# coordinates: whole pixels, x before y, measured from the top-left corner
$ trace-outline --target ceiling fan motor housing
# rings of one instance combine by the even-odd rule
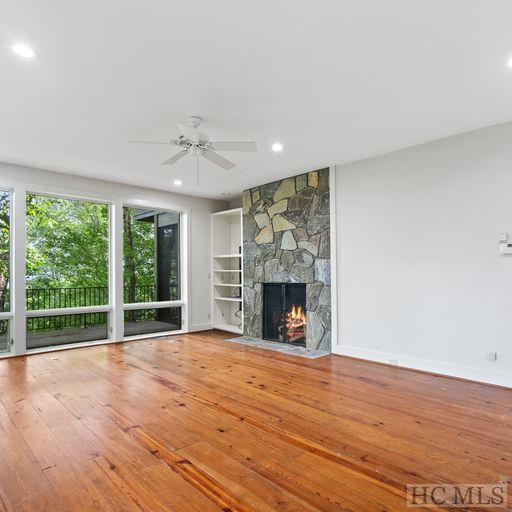
[[[187,118],[190,126],[194,127],[192,128],[197,128],[201,125],[204,120],[202,117],[198,116],[190,116]]]
[[[187,155],[200,156],[220,167],[224,169],[230,169],[236,166],[234,163],[217,153],[217,151],[257,151],[255,142],[232,142],[228,141],[220,142],[210,142],[209,138],[206,134],[198,132],[198,127],[203,123],[204,118],[197,116],[187,116],[188,125],[178,123],[178,127],[181,133],[177,139],[172,139],[169,141],[129,141],[133,142],[155,144],[167,144],[180,147],[181,151],[176,154],[162,163],[162,165],[173,165]]]

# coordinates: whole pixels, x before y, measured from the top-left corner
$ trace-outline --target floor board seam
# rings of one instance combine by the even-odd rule
[[[137,425],[132,425],[128,418],[117,411],[110,405],[99,404],[111,417],[114,422],[128,435],[134,439],[143,447],[156,458],[162,462],[171,470],[178,474],[186,481],[217,505],[225,512],[257,512],[252,509],[240,505],[224,486],[213,478],[191,461],[174,452],[168,450],[157,440],[145,432],[141,426]]]
[[[320,445],[314,441],[310,441],[302,437],[285,431],[244,415],[243,421],[267,433],[287,441],[291,444],[316,455],[340,464],[361,476],[384,488],[388,491],[405,499],[405,490],[401,484],[393,480],[377,478],[374,474],[350,460],[331,450]],[[228,408],[200,397],[196,394],[188,391],[177,384],[163,377],[156,375],[145,369],[131,363],[131,366],[152,376],[153,380],[163,385],[192,399],[239,420],[241,419],[240,414]]]

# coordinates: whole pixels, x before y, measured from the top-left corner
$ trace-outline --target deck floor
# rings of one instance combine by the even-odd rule
[[[49,330],[38,332],[31,332],[27,333],[27,347],[31,349],[91,341],[95,341],[108,339],[107,325],[93,325],[86,328],[77,327]],[[153,334],[160,332],[166,332],[179,329],[178,325],[168,323],[155,320],[150,320],[139,322],[126,322],[124,328],[126,337],[138,335]],[[0,350],[1,348],[1,337],[0,339]]]
[[[203,512],[215,511],[262,512],[271,511],[374,512],[406,510],[405,483],[457,482],[491,483],[512,472],[512,390],[420,373],[337,356],[308,359],[223,341],[229,334],[207,332],[92,347],[0,360],[0,511],[75,511],[130,512],[150,511]]]

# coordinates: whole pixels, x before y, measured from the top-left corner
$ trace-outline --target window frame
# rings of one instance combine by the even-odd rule
[[[10,312],[0,312],[0,319],[9,320],[9,351],[0,353],[0,358],[36,353],[50,352],[64,349],[121,342],[129,340],[177,335],[187,333],[190,325],[189,290],[189,261],[190,219],[191,209],[167,200],[156,199],[144,200],[131,196],[130,192],[120,195],[85,192],[78,189],[39,185],[13,180],[1,180],[0,190],[10,193]],[[109,301],[108,305],[38,310],[26,310],[26,198],[28,194],[41,195],[59,198],[80,200],[106,204],[109,208]],[[181,299],[177,301],[167,301],[125,305],[123,301],[123,222],[122,215],[124,206],[174,212],[180,213],[180,269]],[[67,314],[96,313],[107,312],[109,339],[51,346],[42,348],[27,349],[26,323],[28,318]],[[125,307],[129,309],[152,309],[170,307],[180,307],[182,314],[182,328],[177,330],[124,337],[124,315]],[[139,192],[134,188],[133,193]]]
[[[160,301],[137,303],[124,303],[124,292],[121,296],[123,299],[123,321],[125,311],[133,310],[160,309],[172,307],[180,307],[182,313],[181,318],[182,328],[180,329],[141,335],[124,336],[124,320],[123,323],[123,340],[127,341],[138,339],[168,336],[174,334],[182,334],[188,331],[189,320],[185,314],[187,310],[184,295],[188,297],[188,280],[184,280],[187,276],[182,269],[187,268],[186,263],[186,256],[187,252],[184,243],[187,239],[184,236],[187,224],[185,215],[188,213],[178,209],[158,208],[143,202],[137,202],[137,204],[123,202],[122,209],[129,208],[155,210],[167,213],[178,213],[180,218],[179,231],[180,253],[180,300]],[[122,282],[124,287],[124,255],[123,253],[122,264]],[[124,225],[122,225],[122,239],[121,250],[124,246]],[[120,214],[123,215],[123,209]]]
[[[0,321],[5,319],[8,323],[7,340],[7,351],[0,351],[0,358],[12,355],[13,347],[13,322],[14,318],[13,309],[13,304],[15,299],[14,294],[13,270],[14,260],[14,246],[13,213],[13,187],[0,187],[0,192],[5,192],[9,194],[9,311],[4,312],[0,312]]]

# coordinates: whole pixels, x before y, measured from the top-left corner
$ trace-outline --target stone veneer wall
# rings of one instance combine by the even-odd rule
[[[329,169],[322,169],[243,191],[244,274],[243,291],[244,313],[244,336],[262,338],[262,315],[263,307],[262,284],[266,282],[299,282],[307,284],[306,317],[307,321],[306,346],[311,349],[331,350],[331,306]]]

